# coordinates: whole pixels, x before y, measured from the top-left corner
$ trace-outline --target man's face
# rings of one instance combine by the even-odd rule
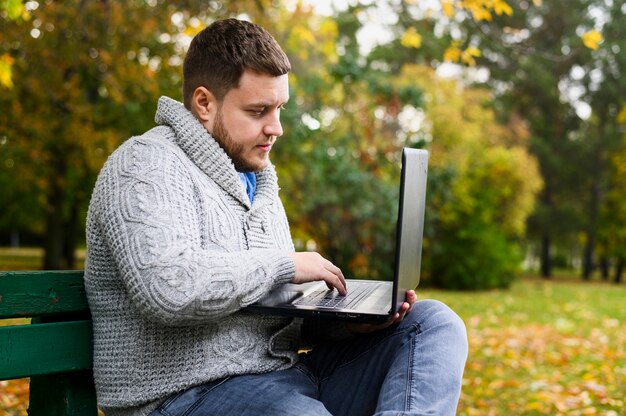
[[[204,124],[207,129],[218,142],[233,161],[236,169],[241,172],[253,172],[260,171],[268,165],[270,151],[277,138],[283,134],[280,118],[280,111],[289,99],[288,82],[288,75],[284,75],[276,77],[246,70],[240,80],[239,87],[230,90],[219,105],[212,121]]]

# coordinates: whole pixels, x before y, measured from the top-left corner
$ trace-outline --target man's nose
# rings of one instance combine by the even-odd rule
[[[267,123],[264,128],[264,133],[268,136],[273,136],[278,137],[282,136],[283,132],[282,125],[280,121],[280,116],[278,112],[276,112]]]

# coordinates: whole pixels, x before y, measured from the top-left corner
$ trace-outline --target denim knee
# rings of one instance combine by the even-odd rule
[[[461,353],[466,357],[468,348],[467,331],[464,321],[447,305],[440,301],[431,299],[426,299],[415,303],[411,312],[407,317],[418,326],[420,332],[426,331],[430,328],[437,328],[438,332],[442,331],[446,333],[448,338],[456,341],[455,343]]]

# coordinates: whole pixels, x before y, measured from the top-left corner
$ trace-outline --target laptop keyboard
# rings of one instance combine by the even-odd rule
[[[376,289],[380,285],[376,284],[364,284],[360,285],[353,285],[346,296],[339,295],[335,290],[324,289],[314,292],[307,296],[299,299],[294,302],[295,305],[312,306],[327,308],[348,309],[356,305]]]

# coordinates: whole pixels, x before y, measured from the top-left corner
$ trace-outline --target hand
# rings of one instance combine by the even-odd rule
[[[323,257],[318,253],[314,252],[295,252],[289,254],[296,265],[296,272],[294,277],[291,282],[297,284],[315,281],[324,281],[330,290],[336,288],[341,295],[347,294],[346,287],[346,282],[341,270],[328,260]]]
[[[372,332],[381,330],[398,323],[402,321],[407,313],[410,311],[417,298],[416,294],[414,290],[409,290],[406,294],[406,299],[400,307],[399,311],[394,314],[388,321],[380,324],[356,323],[347,323],[346,328],[351,332],[355,334]]]

